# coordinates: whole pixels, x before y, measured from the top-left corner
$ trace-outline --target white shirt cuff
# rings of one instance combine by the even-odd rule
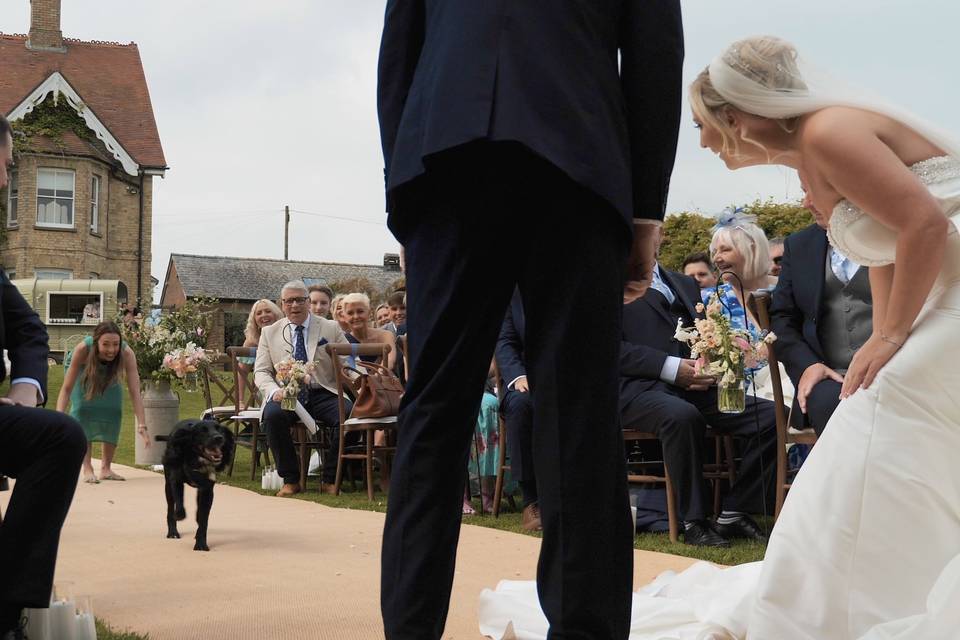
[[[671,385],[675,384],[681,360],[680,358],[672,356],[667,356],[660,373],[660,380]]]
[[[524,375],[520,375],[522,376],[518,376],[514,379],[507,385],[507,389],[514,389],[514,386],[516,382],[522,378],[526,378],[528,376]]]
[[[32,378],[22,377],[11,380],[11,386],[20,383],[26,383],[31,384],[36,387],[38,395],[38,405],[44,401],[44,396],[42,388],[39,382]]]
[[[653,219],[633,218],[633,224],[638,225],[649,225],[662,226],[664,221]]]

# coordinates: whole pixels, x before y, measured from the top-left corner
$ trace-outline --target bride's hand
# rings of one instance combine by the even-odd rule
[[[877,374],[901,347],[889,341],[883,340],[879,333],[874,333],[854,355],[844,379],[840,395],[840,399],[845,399],[861,388],[866,389],[872,384]]]

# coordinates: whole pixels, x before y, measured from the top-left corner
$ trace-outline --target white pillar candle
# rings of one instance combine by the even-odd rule
[[[51,633],[50,610],[46,608],[41,609],[27,609],[27,617],[26,636],[32,640],[53,640]]]
[[[50,609],[51,635],[54,640],[76,640],[75,603],[71,600],[67,601],[57,601],[52,603]]]
[[[263,490],[267,490],[268,488],[268,477],[266,471],[264,470],[262,474],[261,481],[261,489]]]
[[[93,615],[89,613],[76,614],[76,631],[75,640],[96,640],[96,629]]]

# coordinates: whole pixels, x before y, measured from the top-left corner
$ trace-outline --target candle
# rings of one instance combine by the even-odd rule
[[[50,622],[51,636],[56,640],[76,640],[75,604],[72,600],[66,601],[61,600],[51,604],[50,611]]]
[[[75,640],[96,640],[97,637],[94,618],[91,613],[82,613],[76,615],[76,631]]]
[[[32,640],[53,640],[51,634],[49,609],[44,608],[42,609],[26,609],[27,618],[26,637]]]

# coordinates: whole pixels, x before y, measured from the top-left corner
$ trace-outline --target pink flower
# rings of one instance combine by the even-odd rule
[[[747,340],[740,336],[736,336],[733,340],[734,344],[742,351],[748,354],[751,350],[751,346]]]

